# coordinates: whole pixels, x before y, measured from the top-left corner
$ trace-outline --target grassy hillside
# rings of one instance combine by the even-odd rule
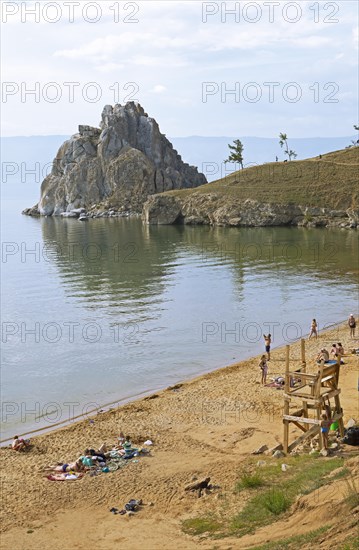
[[[224,178],[191,190],[179,190],[168,192],[182,198],[191,194],[214,193],[229,197],[234,197],[239,200],[254,199],[263,202],[283,204],[293,203],[302,205],[326,207],[336,209],[344,209],[358,206],[359,156],[359,146],[322,155],[321,159],[317,157],[300,161],[269,163],[263,165],[250,167],[232,174]]]

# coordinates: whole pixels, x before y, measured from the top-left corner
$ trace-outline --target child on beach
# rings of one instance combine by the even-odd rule
[[[265,350],[267,354],[267,358],[268,362],[270,359],[270,354],[271,338],[271,334],[266,335],[268,336],[264,335],[263,335],[265,343]]]
[[[264,385],[266,384],[266,380],[268,372],[268,367],[266,357],[267,356],[263,355],[261,356],[261,360],[259,364],[259,368],[261,369],[261,384]]]
[[[308,340],[309,339],[314,335],[316,339],[318,338],[317,325],[316,319],[313,319],[311,324],[311,328],[309,336]]]
[[[323,414],[321,418],[322,418],[321,427],[321,431],[323,439],[323,444],[325,449],[328,449],[328,435],[330,426],[332,422],[329,418],[327,414]]]

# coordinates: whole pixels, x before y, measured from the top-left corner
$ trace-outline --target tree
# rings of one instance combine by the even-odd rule
[[[352,140],[352,142],[350,142],[354,145],[352,146],[358,146],[359,144],[359,139],[357,140]],[[355,125],[355,123],[353,126],[356,131],[359,132],[359,125]]]
[[[350,145],[346,147],[346,149],[350,148],[354,146],[355,147],[359,145],[359,139],[355,140],[351,140],[351,144]],[[355,130],[359,132],[359,125],[355,125],[355,123],[353,126]]]
[[[292,159],[297,157],[297,155],[294,150],[289,150],[287,134],[283,133],[280,133],[279,136],[280,139],[279,143],[281,147],[285,146],[284,154],[285,153],[288,157],[290,162]]]
[[[233,141],[234,145],[230,145],[230,143],[228,146],[231,152],[228,158],[224,161],[225,163],[230,162],[238,162],[243,170],[243,151],[244,147],[242,143],[239,139],[237,139]]]

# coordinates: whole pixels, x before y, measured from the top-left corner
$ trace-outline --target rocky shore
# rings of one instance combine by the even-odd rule
[[[143,207],[142,214],[121,207],[108,205],[94,205],[89,208],[74,208],[60,213],[59,216],[63,218],[73,218],[81,221],[100,218],[141,217],[143,222],[150,225],[171,225],[175,224],[190,225],[201,225],[239,227],[265,227],[272,226],[317,227],[355,229],[359,227],[359,210],[355,209],[339,210],[290,204],[263,203],[249,199],[242,202],[226,200],[213,194],[199,194],[195,193],[184,199],[168,194],[151,195]],[[40,216],[39,207],[35,206],[24,210],[23,214],[33,216]]]
[[[175,224],[247,227],[282,226],[358,228],[359,223],[359,209],[334,210],[328,208],[304,206],[292,204],[285,204],[265,203],[250,199],[240,201],[233,198],[214,193],[199,193],[195,191],[183,197],[169,193],[151,197],[144,205],[142,216],[143,221],[148,224]]]

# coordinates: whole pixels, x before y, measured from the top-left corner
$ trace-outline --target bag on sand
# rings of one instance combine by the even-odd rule
[[[345,435],[342,440],[343,443],[349,445],[355,446],[359,446],[359,426],[353,426],[346,431]]]

